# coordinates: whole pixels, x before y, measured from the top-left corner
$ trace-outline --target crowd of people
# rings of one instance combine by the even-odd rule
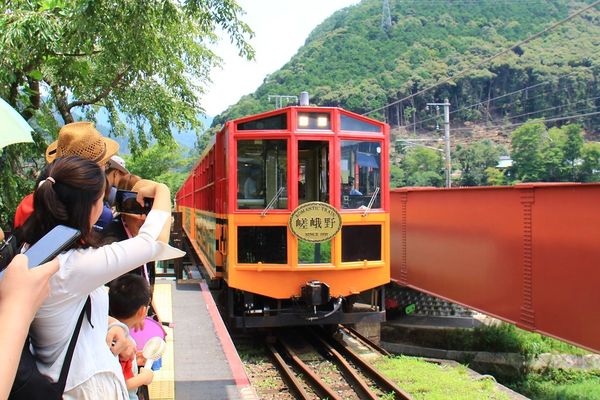
[[[135,399],[138,387],[149,384],[153,378],[153,373],[137,366],[145,361],[136,352],[135,343],[129,335],[129,329],[142,329],[148,311],[156,315],[156,308],[151,301],[154,282],[154,262],[181,257],[184,253],[168,245],[171,217],[170,189],[164,184],[143,179],[129,173],[122,158],[118,156],[119,144],[101,135],[91,122],[75,122],[62,127],[55,142],[49,145],[46,152],[47,164],[36,182],[34,192],[24,198],[15,213],[13,235],[19,245],[19,252],[23,253],[56,226],[65,225],[80,231],[81,237],[53,260],[36,268],[28,269],[26,256],[19,254],[13,258],[0,279],[0,318],[11,323],[2,324],[3,349],[9,361],[0,365],[0,399],[9,397],[24,343],[28,337],[39,371],[54,382],[58,382],[71,338],[76,337],[71,363],[64,384],[63,399]],[[113,187],[137,192],[137,199],[142,205],[145,197],[154,199],[148,215],[116,214],[108,202]],[[74,334],[79,317],[89,301],[91,305],[81,325],[78,336]]]

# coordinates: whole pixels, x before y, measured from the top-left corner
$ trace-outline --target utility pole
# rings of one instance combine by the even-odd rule
[[[446,186],[446,187],[451,188],[451,166],[450,143],[450,104],[447,98],[445,98],[443,103],[427,103],[427,106],[437,106],[435,107],[444,106],[444,127],[445,157]]]

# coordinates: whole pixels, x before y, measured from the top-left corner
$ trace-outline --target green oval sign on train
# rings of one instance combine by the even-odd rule
[[[317,243],[329,241],[338,233],[341,228],[342,224],[341,216],[337,210],[328,203],[318,202],[308,202],[297,207],[290,216],[288,225],[292,233],[299,239],[310,242]]]

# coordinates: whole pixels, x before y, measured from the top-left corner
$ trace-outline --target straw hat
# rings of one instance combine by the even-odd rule
[[[46,159],[50,164],[55,158],[69,156],[79,156],[94,161],[100,165],[104,165],[108,159],[116,153],[119,148],[119,144],[115,141],[102,136],[96,129],[93,123],[87,122],[74,122],[64,126],[59,130],[58,140],[50,144],[46,151]]]

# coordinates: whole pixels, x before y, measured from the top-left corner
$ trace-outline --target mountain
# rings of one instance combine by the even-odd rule
[[[493,122],[519,122],[529,118],[565,116],[597,111],[600,106],[600,40],[600,10],[592,9],[531,41],[477,68],[480,62],[546,28],[591,3],[593,1],[545,0],[512,1],[504,0],[390,0],[390,19],[382,18],[382,0],[364,0],[358,4],[338,11],[313,30],[302,47],[281,69],[266,77],[263,83],[253,94],[242,97],[236,104],[214,118],[213,126],[230,119],[272,109],[273,105],[268,102],[268,94],[297,94],[307,90],[311,95],[311,103],[326,106],[340,106],[360,114],[375,110],[369,116],[385,119],[393,125],[408,125],[418,120],[417,129],[435,129],[436,121],[426,109],[426,102],[439,102],[448,97],[452,106],[452,123]],[[455,75],[454,80],[398,104],[388,105]],[[600,115],[581,120],[588,131],[599,131]]]
[[[119,152],[122,154],[130,154],[129,142],[129,138],[121,136],[115,137],[111,135],[111,125],[106,112],[99,112],[95,114],[96,122],[95,124],[97,129],[104,135],[111,138],[119,143],[120,147]],[[197,136],[196,132],[189,130],[182,130],[173,129],[172,134],[175,141],[185,150],[189,150],[194,149],[197,140]],[[202,122],[203,126],[206,128],[210,127],[212,122],[212,117],[202,114],[197,114],[197,119]],[[76,120],[85,120],[84,116],[74,111],[73,114]],[[126,123],[128,120],[127,115],[123,114],[120,119]],[[135,129],[132,125],[128,128]]]

